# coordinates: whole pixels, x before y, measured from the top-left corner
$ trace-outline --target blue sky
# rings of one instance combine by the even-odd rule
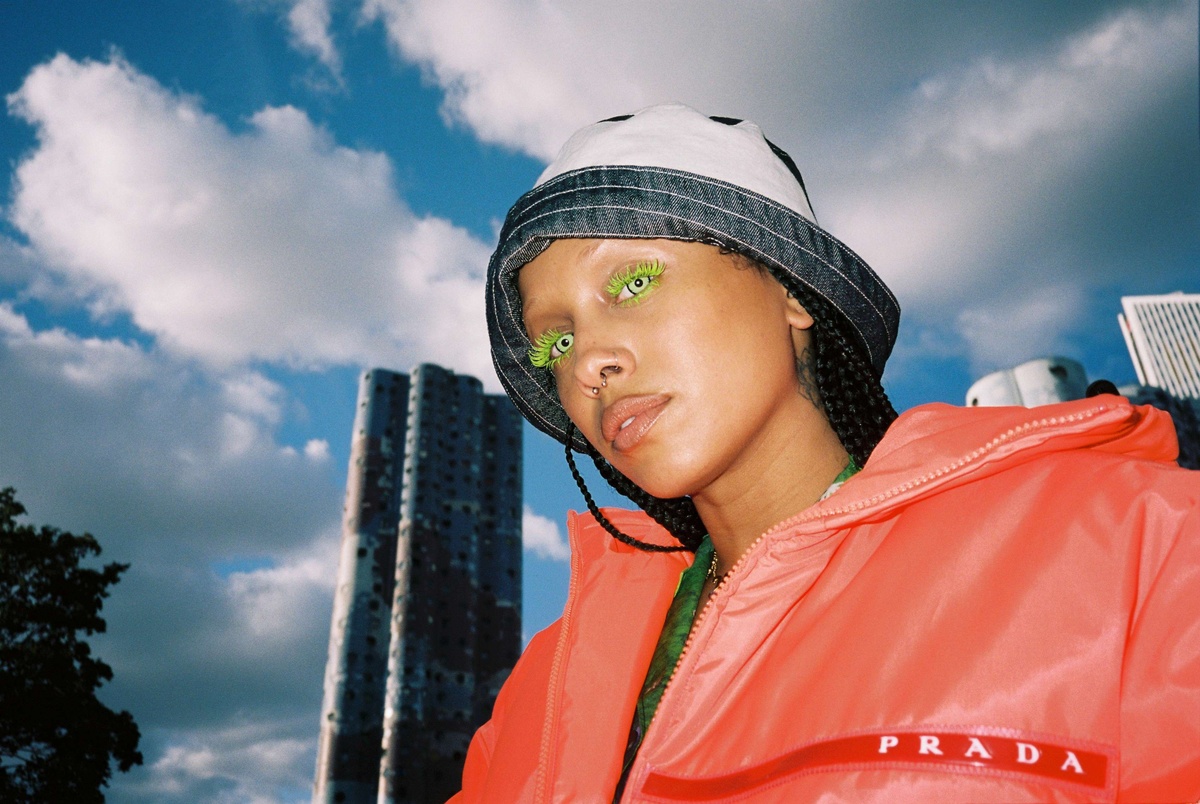
[[[108,559],[133,563],[105,607],[110,629],[96,647],[116,671],[105,700],[132,711],[143,729],[146,766],[113,781],[112,801],[306,801],[312,773],[356,375],[364,367],[438,362],[498,386],[490,370],[482,312],[482,273],[502,216],[574,128],[658,101],[681,100],[709,113],[752,118],[801,165],[820,221],[867,259],[896,291],[904,308],[901,338],[884,381],[898,408],[961,398],[981,373],[1054,352],[1081,360],[1092,377],[1135,380],[1115,323],[1120,295],[1199,289],[1197,2],[838,3],[602,2],[557,5],[516,0],[173,0],[147,4],[45,1],[0,4],[0,87],[7,101],[0,132],[5,174],[0,239],[0,485],[14,485],[34,520],[96,534]],[[563,513],[582,505],[555,443],[526,428],[526,630],[543,628],[560,610],[566,589]]]

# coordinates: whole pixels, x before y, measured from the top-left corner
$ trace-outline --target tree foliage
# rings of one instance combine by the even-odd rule
[[[101,802],[114,759],[123,773],[143,760],[137,748],[141,734],[128,711],[114,712],[97,700],[96,688],[113,677],[111,667],[93,656],[84,637],[105,631],[105,621],[99,616],[103,601],[128,564],[109,563],[98,570],[80,566],[81,560],[101,554],[100,546],[90,534],[76,535],[49,526],[36,527],[16,522],[25,512],[11,487],[0,490],[0,802]]]

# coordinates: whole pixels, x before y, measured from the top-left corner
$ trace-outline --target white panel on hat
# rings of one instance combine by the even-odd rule
[[[660,167],[688,172],[720,180],[755,192],[781,204],[812,222],[814,217],[803,190],[788,168],[771,149],[757,124],[746,121],[733,125],[716,122],[686,105],[673,103],[646,107],[627,120],[596,123],[575,133],[538,179],[537,186],[557,176],[580,168],[600,166],[627,166]]]

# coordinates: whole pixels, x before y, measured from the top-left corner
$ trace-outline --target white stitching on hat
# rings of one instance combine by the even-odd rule
[[[862,289],[837,267],[782,233],[753,219],[733,213],[722,207],[700,201],[691,196],[656,188],[637,187],[638,191],[662,194],[700,204],[759,227],[786,242],[794,244],[798,249],[837,274],[875,311],[889,338],[893,339],[897,336],[888,325],[887,318]],[[615,169],[630,170],[663,175],[684,175],[704,183],[736,191],[748,197],[761,200],[790,216],[798,218],[808,226],[829,238],[854,263],[873,276],[878,276],[857,254],[830,233],[775,201],[743,188],[696,174],[652,168],[625,166],[616,166]],[[558,209],[551,213],[544,213],[527,218],[512,231],[511,237],[520,229],[548,215],[583,209],[620,209],[643,214],[657,214],[664,215],[699,226],[701,222],[661,212],[616,205],[586,205]],[[559,176],[542,187],[549,186],[564,177],[576,176],[586,171],[614,169],[606,166],[598,166],[578,170]],[[631,189],[625,184],[592,184],[586,189]],[[544,203],[558,196],[574,193],[576,189],[544,194],[537,204]],[[898,308],[898,302],[886,284],[879,280],[877,284]],[[777,259],[771,261],[787,270]],[[578,237],[584,233],[573,232],[571,236]],[[506,264],[504,270],[510,270]]]
[[[793,244],[801,252],[810,256],[814,261],[839,275],[849,287],[853,288],[874,311],[882,324],[886,334],[892,337],[887,319],[880,310],[858,285],[835,266],[800,244],[767,226],[744,216],[736,216],[726,210],[721,210],[722,212],[749,222],[785,241]],[[559,208],[554,211],[530,218],[526,223],[532,223],[543,217],[561,214],[566,212],[595,209],[605,209],[629,211],[645,215],[652,215],[685,222],[701,228],[709,228],[700,222],[686,217],[658,210],[648,210],[630,206],[616,205],[581,205],[571,207]],[[614,236],[613,233],[606,233],[576,230],[571,232],[571,237],[597,237]],[[853,325],[853,318],[834,301],[823,294],[819,294],[836,307]],[[696,203],[702,203],[688,196],[662,191],[649,191],[663,193],[677,197],[684,198]],[[722,235],[742,245],[749,247],[749,244],[722,231]],[[776,259],[766,258],[784,270],[789,270]],[[874,351],[864,336],[864,342],[872,356],[873,363]],[[713,205],[707,205],[714,209],[722,209]],[[760,254],[760,249],[751,249]],[[601,184],[592,187],[603,188]],[[504,272],[509,270],[506,264]],[[621,237],[629,237],[626,233]]]
[[[685,176],[702,183],[734,190],[781,210],[786,214],[798,217],[807,225],[827,236],[849,256],[851,260],[873,275],[878,276],[855,252],[822,227],[790,208],[770,198],[738,185],[710,177],[685,171],[648,166],[624,165],[598,165],[578,169],[558,175],[536,189],[544,189],[563,180],[594,170],[611,170],[616,169],[672,176]],[[557,193],[548,193],[539,198],[536,203],[540,204],[556,196],[577,191],[575,188]],[[899,307],[898,301],[887,285],[880,280],[877,284],[893,302]],[[597,188],[630,189],[625,185],[589,185],[588,189]],[[767,229],[783,239],[794,242],[772,230]],[[726,210],[711,205],[725,213]],[[639,186],[638,190],[650,190]],[[655,192],[668,192],[656,189]]]
[[[877,280],[874,284],[898,307],[898,302],[890,289],[858,255],[834,236],[789,208],[769,198],[732,184],[690,172],[648,167],[623,165],[619,166],[594,166],[559,175],[542,186],[543,191],[554,184],[587,171],[617,168],[631,171],[672,176],[683,175],[697,182],[735,191],[749,198],[759,200],[793,218],[797,218],[817,233],[828,238],[838,251]],[[658,188],[637,187],[640,191],[660,194],[682,199],[707,206],[721,213],[749,223],[792,245],[821,265],[834,272],[874,310],[888,338],[895,339],[887,318],[861,288],[836,266],[793,239],[758,221],[732,212],[723,207],[701,201],[691,196]],[[493,311],[498,321],[513,321],[517,305],[513,304],[508,283],[503,279],[513,271],[510,265],[515,254],[525,249],[538,235],[532,235],[517,246],[509,249],[509,255],[498,269],[499,294],[493,293]],[[619,205],[581,205],[564,208],[526,218],[509,233],[509,238],[515,238],[520,230],[546,216],[591,209],[613,209],[673,219],[704,229],[712,228],[699,221],[666,212]],[[542,383],[521,360],[511,358],[515,350],[518,354],[525,346],[519,343],[517,350],[506,335],[506,328],[502,323],[498,329],[511,361],[530,382],[537,397],[565,414],[560,401],[555,399],[543,388]],[[791,270],[778,260],[736,237],[722,231],[722,234],[790,274]],[[526,396],[528,406],[547,429],[565,439],[565,431],[544,415],[537,404],[529,404]],[[570,233],[570,237],[628,237],[627,233],[576,230]],[[578,191],[574,189],[544,193],[533,206],[539,205],[559,196]],[[587,189],[631,189],[630,185],[620,184],[589,185]],[[849,320],[854,321],[837,302],[823,293],[819,294]],[[501,295],[508,315],[502,315],[497,301]],[[871,345],[864,336],[864,343],[874,359]],[[810,283],[805,282],[814,292],[818,292]]]
[[[501,311],[497,305],[498,294],[493,293],[493,310],[498,320],[510,320],[515,317],[510,314],[515,308],[509,295],[509,289],[503,277],[505,273],[501,272],[501,277],[498,283],[500,292],[504,297],[504,301],[510,315],[502,316]],[[542,387],[540,381],[530,372],[531,366],[526,366],[523,361],[517,359],[512,361],[531,381],[537,392],[549,402],[555,402]],[[551,430],[561,435],[565,440],[565,431],[543,415],[536,405],[529,405],[533,410],[536,416]],[[506,337],[505,327],[501,325],[497,328],[506,348],[511,354],[514,350],[512,342]],[[523,346],[518,352],[526,350]],[[528,239],[522,246],[528,245]],[[561,402],[558,402],[559,407],[561,410]],[[502,372],[497,373],[503,376]]]

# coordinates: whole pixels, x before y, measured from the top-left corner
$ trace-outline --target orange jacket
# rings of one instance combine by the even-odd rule
[[[897,420],[862,472],[830,498],[777,525],[754,544],[703,609],[630,774],[623,801],[1197,801],[1200,786],[1200,475],[1172,465],[1177,443],[1166,415],[1110,396],[1050,407],[969,409],[930,404]],[[571,586],[563,618],[533,638],[471,745],[457,802],[608,802],[613,796],[636,697],[679,576],[690,555],[641,553],[608,537],[589,516],[571,515]],[[616,525],[640,539],[669,539],[642,513],[608,511]]]

